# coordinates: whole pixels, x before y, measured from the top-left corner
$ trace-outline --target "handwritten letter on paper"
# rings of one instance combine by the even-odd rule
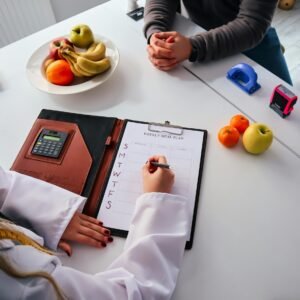
[[[166,156],[168,163],[175,174],[175,182],[172,193],[181,195],[186,197],[190,208],[190,215],[193,215],[199,172],[203,140],[203,132],[194,130],[184,129],[181,135],[164,132],[165,127],[156,127],[156,131],[150,131],[147,124],[128,121],[109,179],[99,212],[98,217],[108,227],[128,231],[136,200],[142,193],[142,167],[151,155],[162,155]]]

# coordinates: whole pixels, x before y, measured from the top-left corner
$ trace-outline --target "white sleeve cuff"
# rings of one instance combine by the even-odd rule
[[[18,224],[31,229],[45,239],[45,244],[52,249],[56,249],[62,234],[76,211],[82,209],[84,203],[86,198],[80,196],[52,184],[24,175],[14,172],[7,172],[7,176],[10,180],[10,184],[7,188],[7,194],[2,207],[2,212]]]

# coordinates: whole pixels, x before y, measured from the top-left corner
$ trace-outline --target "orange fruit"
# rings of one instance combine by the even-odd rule
[[[230,121],[230,125],[234,127],[242,134],[247,129],[249,125],[249,120],[244,116],[239,114],[234,116],[233,116]]]
[[[61,60],[56,60],[48,65],[46,69],[46,77],[48,81],[54,84],[61,85],[66,85],[70,84],[73,80],[74,79],[74,75],[71,70],[70,66],[68,62],[60,59]]]
[[[227,125],[219,130],[218,134],[218,138],[221,143],[226,147],[230,147],[229,148],[234,146],[238,143],[240,135],[239,131],[234,127],[230,125]]]

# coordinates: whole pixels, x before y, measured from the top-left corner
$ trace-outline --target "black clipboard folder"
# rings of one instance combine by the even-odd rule
[[[186,249],[191,249],[192,247],[195,228],[201,181],[207,137],[207,131],[201,129],[187,128],[171,125],[169,121],[164,124],[156,123],[151,123],[126,119],[122,120],[117,118],[79,114],[66,112],[43,109],[34,123],[11,168],[13,170],[54,184],[88,198],[84,208],[84,213],[91,216],[96,217],[98,213],[112,169],[126,126],[127,122],[132,122],[148,124],[148,130],[154,132],[157,127],[164,126],[165,133],[178,135],[182,134],[183,130],[195,130],[203,132],[203,143],[200,163],[198,177],[198,183],[196,189],[196,198],[194,204],[193,217],[190,238],[186,245]],[[34,154],[33,150],[38,138],[45,128],[55,131],[62,131],[67,133],[68,137],[58,158],[46,157]],[[112,234],[123,237],[127,237],[128,231],[121,230],[110,227]]]

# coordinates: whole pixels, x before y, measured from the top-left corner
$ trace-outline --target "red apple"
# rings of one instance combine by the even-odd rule
[[[48,57],[53,59],[55,60],[59,59],[63,59],[60,54],[58,50],[61,48],[59,47],[68,46],[74,47],[73,46],[73,45],[68,39],[64,37],[59,37],[61,38],[57,38],[52,41],[49,46],[49,55]]]

